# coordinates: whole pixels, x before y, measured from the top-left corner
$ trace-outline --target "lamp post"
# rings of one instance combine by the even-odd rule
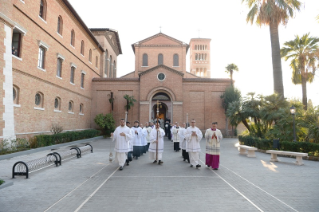
[[[296,110],[294,106],[293,105],[290,109],[290,112],[293,117],[293,122],[294,136],[294,140],[292,141],[296,142],[296,138],[295,125],[295,116]]]

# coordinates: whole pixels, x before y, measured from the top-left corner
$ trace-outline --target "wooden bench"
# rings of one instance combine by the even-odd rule
[[[247,157],[256,157],[255,152],[257,149],[257,148],[244,145],[240,145],[238,146],[239,148],[240,154],[245,155],[247,155]],[[246,152],[247,149],[247,154]]]
[[[294,152],[285,151],[271,150],[267,150],[266,153],[270,153],[271,155],[271,160],[269,161],[274,162],[278,162],[277,156],[278,154],[283,155],[296,156],[296,160],[295,164],[298,165],[303,165],[302,158],[302,157],[307,156],[308,156],[308,153]]]

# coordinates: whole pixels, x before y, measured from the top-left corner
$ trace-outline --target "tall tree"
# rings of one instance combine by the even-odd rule
[[[270,35],[272,54],[273,73],[274,85],[274,92],[280,94],[278,95],[284,96],[284,91],[282,75],[281,58],[280,53],[279,34],[278,29],[280,24],[286,25],[290,17],[294,17],[294,10],[300,10],[301,2],[298,0],[242,0],[242,2],[246,2],[250,10],[245,21],[253,23],[256,17],[256,22],[259,26],[264,25],[269,25],[270,31]]]
[[[231,80],[231,85],[233,88],[233,72],[235,71],[239,71],[238,66],[233,63],[230,64],[229,63],[227,67],[226,65],[226,70],[225,72],[230,74]]]
[[[225,93],[223,93],[220,97],[222,100],[222,105],[225,110],[225,114],[226,114],[229,104],[235,101],[239,101],[241,97],[241,93],[238,89],[231,86],[225,89]],[[226,132],[226,136],[228,136],[228,118],[226,115],[226,128],[225,126]],[[232,134],[233,132],[233,127],[232,129]],[[234,126],[233,124],[232,126]]]
[[[318,55],[317,57],[319,37],[309,37],[309,33],[302,36],[303,37],[295,36],[295,40],[288,41],[284,43],[284,47],[281,50],[281,56],[285,58],[286,61],[291,59],[290,67],[291,67],[293,71],[292,78],[292,82],[295,84],[302,84],[302,99],[303,105],[305,110],[307,110],[307,88],[305,84],[313,82],[315,72],[318,65]]]

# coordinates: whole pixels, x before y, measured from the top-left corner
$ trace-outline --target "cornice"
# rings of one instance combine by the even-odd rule
[[[159,65],[157,66],[156,66],[150,69],[144,71],[140,73],[139,74],[140,78],[143,74],[144,75],[155,70],[159,68],[162,68],[170,71],[183,77],[185,75],[181,72],[171,68],[164,65]]]
[[[94,78],[93,77],[92,82],[122,82],[120,81],[127,82],[138,82],[140,81],[139,78]]]
[[[183,82],[199,82],[214,83],[230,83],[231,81],[230,79],[224,78],[183,78]]]

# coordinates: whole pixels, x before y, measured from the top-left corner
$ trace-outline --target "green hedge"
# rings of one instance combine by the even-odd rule
[[[91,130],[77,131],[72,131],[61,133],[50,135],[39,135],[35,136],[29,141],[31,149],[32,148],[34,148],[48,146],[56,144],[65,143],[73,141],[78,140],[95,137],[99,135],[100,135],[100,131],[93,129],[89,129]]]
[[[301,152],[307,153],[310,155],[315,155],[315,156],[319,155],[319,144],[315,143],[303,142],[280,141],[280,150],[286,151]],[[252,146],[253,146],[259,149],[266,150],[274,149],[273,146],[273,140],[270,139],[266,139],[258,138],[250,136],[245,136],[239,135],[241,136],[238,136],[240,143],[245,145]]]

